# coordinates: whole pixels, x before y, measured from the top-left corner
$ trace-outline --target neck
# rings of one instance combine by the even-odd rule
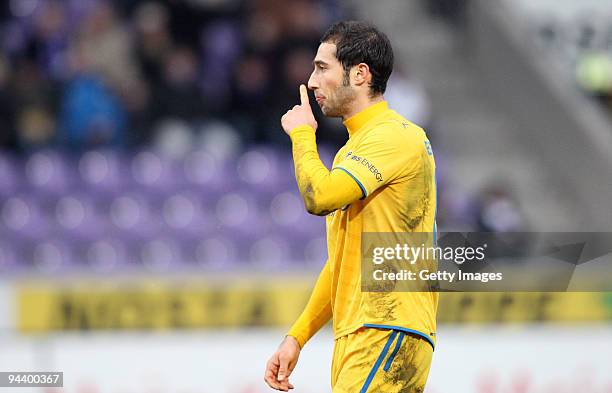
[[[360,112],[371,106],[384,100],[382,93],[372,98],[368,95],[360,97],[356,99],[348,112],[342,116],[342,120],[345,121]]]

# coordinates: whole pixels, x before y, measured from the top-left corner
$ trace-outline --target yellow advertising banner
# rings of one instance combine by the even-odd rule
[[[92,283],[67,286],[40,283],[21,285],[18,291],[18,327],[21,332],[41,332],[58,330],[154,330],[233,327],[254,326],[281,326],[290,324],[307,300],[311,284],[302,280],[295,282],[285,281],[267,282],[263,285],[257,282],[238,282],[230,284],[209,283],[205,282],[195,283],[138,282],[124,285]]]
[[[28,333],[74,330],[154,330],[244,327],[249,326],[289,326],[300,313],[308,299],[313,282],[305,279],[278,279],[211,281],[206,280],[178,282],[139,280],[121,283],[95,281],[64,285],[54,282],[30,282],[20,284],[17,289],[18,328],[21,332]],[[612,320],[612,293],[507,293],[485,292],[479,293],[441,293],[438,316],[438,323],[577,322]]]

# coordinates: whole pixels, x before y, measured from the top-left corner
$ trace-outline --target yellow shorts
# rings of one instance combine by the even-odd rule
[[[372,328],[360,328],[359,330],[335,340],[332,364],[332,393],[422,393],[430,370],[433,351],[432,345],[426,340],[418,335],[396,330]]]

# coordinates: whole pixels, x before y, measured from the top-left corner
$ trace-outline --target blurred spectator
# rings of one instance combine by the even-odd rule
[[[11,91],[11,69],[9,63],[5,57],[0,57],[0,146],[15,148],[17,143],[15,129],[15,109],[13,93]]]
[[[326,16],[342,17],[342,9],[335,0],[300,0],[293,2],[279,0],[223,1],[219,2],[136,0],[126,1],[110,0],[48,0],[35,2],[14,2],[3,8],[0,22],[3,33],[1,43],[4,55],[0,60],[0,127],[4,128],[0,142],[4,146],[19,146],[25,149],[48,146],[55,143],[77,149],[103,145],[124,145],[133,147],[152,142],[158,123],[173,119],[185,121],[192,131],[201,132],[203,122],[229,120],[246,142],[288,142],[281,132],[278,123],[280,116],[296,99],[295,91],[298,85],[306,82],[311,70],[311,61],[323,28],[330,22]],[[339,142],[346,137],[344,133],[322,132],[322,138]],[[332,121],[320,121],[322,127],[338,128]]]
[[[270,99],[272,83],[272,73],[269,65],[263,56],[256,54],[247,54],[239,60],[234,72],[233,78],[232,97],[231,108],[235,115],[234,122],[244,136],[247,141],[254,141],[256,138],[255,130],[265,127],[266,115],[266,108],[270,108]]]
[[[268,129],[271,130],[277,129],[280,117],[289,109],[294,105],[299,103],[299,93],[298,89],[300,84],[306,84],[313,69],[312,61],[316,52],[316,46],[303,41],[294,41],[285,47],[278,63],[278,70],[274,72],[277,76],[274,81],[273,89],[273,102],[268,112]],[[274,138],[280,143],[286,142],[286,135],[282,132],[271,132],[269,138]],[[328,135],[323,125],[318,133],[324,140]],[[311,102],[313,108],[318,107],[315,103]]]
[[[169,17],[167,8],[160,3],[154,2],[147,2],[142,4],[135,10],[134,15],[136,54],[140,65],[140,69],[146,79],[152,84],[157,85],[162,82],[164,62],[165,57],[169,55],[173,45],[168,26],[168,21]]]
[[[221,116],[229,116],[228,110],[232,107],[231,98],[231,84],[235,64],[240,60],[241,44],[240,29],[237,20],[230,20],[214,22],[202,30],[202,48],[203,62],[200,69],[202,74],[200,80],[202,91],[207,102],[210,110]]]
[[[104,83],[120,94],[124,93],[126,88],[130,85],[130,81],[140,78],[132,45],[132,41],[128,31],[123,27],[110,3],[100,2],[84,19],[80,24],[73,43],[74,49],[79,55],[86,70],[97,75],[103,79]]]
[[[69,44],[69,24],[66,5],[65,2],[51,0],[42,3],[37,11],[34,15],[34,24],[32,34],[27,45],[27,55],[38,64],[45,76],[53,79],[60,80],[65,78],[68,70],[67,67],[66,50]]]
[[[275,7],[265,8],[260,5],[250,12],[246,24],[244,32],[246,46],[258,51],[271,53],[274,49],[282,40],[282,33],[281,19],[278,15],[278,8]]]
[[[126,115],[118,100],[97,76],[84,74],[75,77],[66,87],[62,101],[61,126],[60,143],[77,150],[108,145],[118,146],[124,139],[124,133],[126,125]]]
[[[43,147],[49,144],[55,137],[55,132],[56,126],[54,117],[45,107],[34,105],[21,109],[18,119],[17,126],[19,130],[20,145],[25,148],[34,148]]]
[[[323,25],[322,7],[316,2],[305,0],[298,0],[290,2],[276,1],[283,6],[279,8],[283,14],[281,20],[285,32],[284,41],[288,38],[300,39],[306,41],[317,42],[320,37],[320,31],[327,27]]]
[[[205,107],[197,81],[198,73],[198,64],[197,59],[193,51],[185,46],[172,50],[166,58],[164,63],[163,74],[163,78],[160,84],[156,89],[154,96],[156,101],[155,108],[155,116],[160,118],[169,117],[176,117],[191,121],[203,118],[205,114]]]
[[[487,250],[486,254],[488,258],[502,258],[526,256],[533,240],[533,234],[529,230],[525,217],[516,200],[510,193],[511,188],[503,184],[493,183],[484,187],[477,201],[477,227],[475,231],[496,234],[487,240]]]
[[[55,121],[54,114],[57,110],[56,106],[58,91],[58,86],[50,80],[44,78],[40,68],[30,60],[21,59],[14,69],[11,93],[11,99],[15,102],[16,114],[15,124],[18,144],[21,148],[27,150],[47,145],[55,141]]]
[[[493,184],[485,187],[481,193],[477,203],[478,207],[477,220],[478,231],[485,232],[518,232],[526,230],[526,224],[522,213],[516,202],[509,192],[507,187],[500,185]]]

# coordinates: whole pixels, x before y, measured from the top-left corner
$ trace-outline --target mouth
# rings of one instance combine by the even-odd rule
[[[315,98],[317,103],[320,105],[321,105],[324,100],[324,97],[320,96],[316,96]]]

